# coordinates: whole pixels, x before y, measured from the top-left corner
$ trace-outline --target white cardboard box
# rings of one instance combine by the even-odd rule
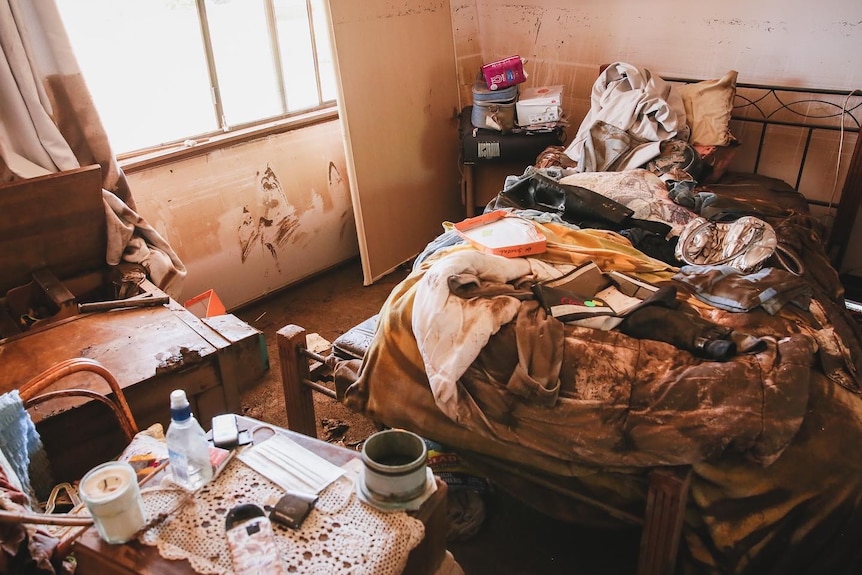
[[[559,121],[562,115],[562,104],[561,100],[563,85],[526,88],[521,91],[520,96],[516,104],[517,121],[519,126],[525,126]]]
[[[486,253],[508,257],[518,257],[541,253],[546,251],[546,237],[528,220],[504,210],[495,210],[475,217],[466,219],[453,225],[457,234],[469,242],[477,249]]]

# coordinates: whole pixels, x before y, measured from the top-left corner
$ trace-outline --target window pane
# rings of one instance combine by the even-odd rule
[[[206,7],[225,119],[229,127],[283,114],[267,26],[264,4],[261,0],[207,0]]]
[[[285,86],[287,93],[288,111],[294,111],[314,107],[319,104],[308,14],[306,0],[275,0],[275,8]]]
[[[183,139],[217,129],[197,12],[194,0],[56,0],[77,58],[115,152],[120,153]]]
[[[314,30],[317,50],[322,97],[322,101],[335,101],[337,96],[336,78],[334,60],[332,54],[328,20],[322,0],[312,0]]]
[[[323,0],[308,0],[313,4],[315,32],[311,33],[306,0],[273,0],[282,70],[277,69],[269,30],[265,0],[205,0],[207,24],[212,44],[212,59],[218,82],[218,94],[212,89],[197,0],[56,0],[77,58],[115,152],[124,153],[178,141],[311,108],[336,99],[335,76]],[[318,49],[320,80],[316,76],[313,43]],[[224,118],[217,118],[215,96],[219,97]],[[280,86],[279,72],[283,73],[285,86]]]

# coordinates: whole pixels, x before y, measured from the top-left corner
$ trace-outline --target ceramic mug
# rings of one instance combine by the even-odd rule
[[[383,501],[400,503],[412,500],[424,492],[427,480],[426,464],[427,460],[427,447],[424,440],[416,434],[402,429],[388,429],[371,435],[363,445],[361,456],[364,466],[363,480],[367,492],[374,497]]]

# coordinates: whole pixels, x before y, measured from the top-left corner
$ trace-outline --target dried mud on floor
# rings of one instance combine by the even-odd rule
[[[316,333],[330,342],[349,329],[377,313],[391,291],[409,272],[409,267],[399,268],[370,286],[363,286],[361,266],[359,260],[352,260],[302,283],[273,294],[233,312],[237,317],[264,333],[270,366],[263,378],[252,387],[243,391],[241,398],[243,414],[275,425],[287,427],[276,337],[276,332],[286,325],[293,324],[300,326],[309,334]],[[355,413],[328,397],[315,393],[314,398],[318,438],[356,449],[365,438],[376,430],[374,424],[362,415]]]

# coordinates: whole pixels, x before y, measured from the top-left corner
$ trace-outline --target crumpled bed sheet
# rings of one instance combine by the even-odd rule
[[[671,89],[671,85],[647,69],[620,62],[609,65],[594,83],[591,93],[591,107],[572,142],[565,150],[565,154],[578,163],[577,172],[619,171],[642,166],[660,154],[660,142],[675,137],[679,133],[688,136],[685,107],[679,93]]]
[[[457,250],[433,263],[416,282],[410,330],[396,329],[399,333],[412,333],[437,408],[456,423],[490,440],[517,444],[548,456],[590,465],[641,467],[690,464],[714,456],[729,448],[765,464],[775,459],[795,434],[805,412],[809,373],[816,346],[813,336],[799,333],[782,340],[767,336],[764,352],[738,356],[728,362],[706,362],[670,345],[652,340],[631,338],[619,332],[565,325],[547,316],[534,300],[523,301],[511,295],[461,297],[450,291],[450,280],[455,277],[499,294],[498,284],[524,285],[562,274],[554,266],[535,258],[510,259],[470,250]]]
[[[694,471],[684,534],[683,571],[693,573],[846,573],[845,566],[862,566],[862,447],[862,399],[852,385],[862,354],[838,313],[826,273],[817,278],[811,310],[787,306],[773,316],[761,309],[736,314],[697,303],[695,296],[682,294],[704,318],[758,336],[768,343],[763,351],[722,362],[706,361],[661,342],[549,321],[534,300],[517,298],[514,287],[591,259],[603,270],[618,269],[655,283],[669,280],[676,270],[635,250],[616,233],[537,223],[549,238],[549,250],[539,258],[499,261],[464,246],[449,247],[432,257],[394,289],[381,311],[378,330],[345,403],[386,425],[407,428],[428,438],[542,476],[575,480],[582,490],[635,509],[643,507],[643,478],[654,466],[691,465]],[[790,226],[800,237],[779,226],[785,240],[799,247],[810,269],[817,269],[822,250],[804,250],[804,228]],[[450,291],[452,287],[474,291],[467,300]],[[541,488],[526,496],[542,500]],[[841,569],[821,570],[833,560]]]

